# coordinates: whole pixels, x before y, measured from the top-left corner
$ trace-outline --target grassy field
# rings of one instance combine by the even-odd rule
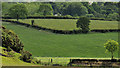
[[[54,29],[59,30],[69,30],[78,29],[76,26],[77,19],[34,19],[35,23],[35,25],[42,26],[42,27]],[[91,20],[90,27],[91,31],[93,29],[118,29],[118,22],[116,21],[107,21],[95,20]],[[19,21],[31,24],[31,20],[34,20],[32,19],[20,19]]]
[[[117,32],[109,33],[97,33],[81,34],[66,35],[62,34],[55,34],[43,31],[39,31],[31,28],[29,28],[22,26],[14,24],[12,24],[7,22],[3,22],[3,26],[7,27],[7,28],[12,30],[16,33],[17,33],[20,38],[22,41],[25,47],[25,51],[26,50],[30,51],[33,55],[33,56],[50,57],[76,57],[93,58],[109,58],[111,57],[110,53],[105,53],[104,43],[109,39],[112,39],[118,41],[118,34]],[[116,58],[117,56],[117,52],[113,55],[115,55]]]

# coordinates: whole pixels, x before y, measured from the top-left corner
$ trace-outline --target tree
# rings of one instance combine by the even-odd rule
[[[118,20],[119,14],[117,13],[112,13],[114,14],[109,14],[107,17],[108,19],[113,20]]]
[[[79,3],[73,2],[75,3],[70,3],[66,9],[66,10],[63,11],[65,12],[64,15],[66,14],[67,15],[76,16],[80,16],[84,15],[88,13],[88,10],[82,3],[78,2]]]
[[[41,2],[29,2],[31,3],[26,3],[25,5],[27,9],[28,11],[29,9],[28,14],[29,15],[41,15],[37,13],[37,12],[39,8],[39,4],[40,6]]]
[[[113,53],[117,50],[119,45],[117,41],[113,40],[108,40],[104,45],[104,47],[107,49],[105,50],[111,52],[112,60],[113,58]]]
[[[117,4],[119,9],[117,10],[119,10],[118,15],[119,13],[118,21],[120,21],[120,0],[118,4]]]
[[[24,4],[20,3],[18,3],[14,5],[9,9],[9,16],[11,16],[13,18],[17,18],[17,22],[20,18],[25,18],[27,15],[27,9]]]
[[[101,9],[97,2],[93,2],[92,6],[94,10],[98,13],[102,12],[101,11]]]
[[[76,24],[78,25],[76,26],[81,28],[83,33],[87,33],[89,30],[89,26],[90,20],[86,17],[80,17],[77,22]]]
[[[45,16],[48,15],[53,15],[53,9],[51,5],[52,4],[40,4],[40,6],[38,12],[39,12]]]
[[[14,3],[2,2],[2,9],[1,7],[2,11],[2,16],[4,16],[8,15],[8,12],[10,8],[14,5]]]

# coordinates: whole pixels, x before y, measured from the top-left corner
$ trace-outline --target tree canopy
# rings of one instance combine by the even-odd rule
[[[86,17],[80,17],[77,22],[76,25],[78,28],[81,28],[83,33],[87,33],[89,30],[89,26],[90,20]]]
[[[24,2],[26,3],[21,3],[19,4],[24,4],[27,9],[28,11],[29,9],[28,14],[30,16],[34,16],[38,15],[36,16],[47,15],[54,15],[58,14],[62,16],[66,16],[67,15],[76,17],[81,16],[86,16],[86,18],[89,14],[93,16],[89,16],[90,18],[92,17],[99,18],[103,18],[109,20],[117,20],[115,19],[119,17],[117,17],[119,13],[119,2],[94,2],[90,4],[89,2],[28,2],[30,3]],[[6,2],[2,2],[2,16],[6,16],[10,14],[8,13],[11,12],[7,9],[13,8],[13,6],[17,3],[12,3],[12,2],[10,3]],[[14,7],[14,9],[17,8],[16,12],[17,11],[19,11],[18,8],[20,7]],[[13,15],[14,13],[16,11],[10,11],[13,12],[13,14],[10,15]],[[111,16],[113,16],[116,18],[111,18]],[[16,18],[16,16],[13,17]],[[116,15],[113,15],[114,14]]]
[[[116,52],[119,47],[119,45],[117,41],[113,40],[108,40],[104,45],[104,46],[106,49],[106,51],[110,52],[112,56],[112,60],[113,58],[113,52],[114,54],[115,50]]]
[[[40,4],[40,6],[38,12],[45,16],[48,15],[53,15],[53,9],[51,5],[52,4]]]
[[[9,9],[9,16],[11,16],[13,18],[17,18],[18,21],[20,18],[25,18],[27,15],[27,9],[24,4],[20,3],[18,3],[14,5]]]

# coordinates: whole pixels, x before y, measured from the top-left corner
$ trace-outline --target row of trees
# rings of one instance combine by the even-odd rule
[[[119,10],[118,3],[116,2],[94,2],[91,4],[88,3],[90,2],[44,2],[46,3],[42,2],[43,3],[39,2],[34,2],[28,3],[26,2],[22,4],[22,6],[23,4],[28,11],[27,14],[30,15],[38,15],[36,16],[45,15],[43,16],[50,15],[55,15],[55,14],[64,16],[67,15],[76,17],[79,16],[95,17],[111,19],[115,20],[117,19],[119,14],[118,15]],[[3,2],[2,5],[2,15],[5,16],[9,14],[9,12],[8,12],[10,8],[11,8],[16,4],[18,3],[11,3]],[[18,9],[17,6],[16,9]]]

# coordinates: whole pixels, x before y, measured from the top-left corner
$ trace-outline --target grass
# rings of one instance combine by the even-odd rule
[[[34,19],[35,23],[35,25],[42,26],[42,27],[54,29],[59,30],[73,30],[78,29],[76,26],[77,19]],[[93,29],[118,29],[118,22],[116,21],[107,21],[95,20],[91,20],[90,27],[91,31]],[[31,20],[34,20],[32,19],[20,19],[19,21],[31,24]],[[13,20],[15,20],[14,18]]]
[[[14,24],[12,24],[8,22],[3,22],[3,25],[9,29],[13,30],[14,32],[18,34],[18,35],[22,41],[25,47],[25,51],[26,50],[30,51],[33,55],[33,56],[50,57],[75,57],[92,58],[109,58],[111,57],[110,53],[105,53],[104,43],[109,39],[112,39],[118,41],[118,34],[117,32],[107,33],[97,33],[81,34],[66,35],[62,34],[55,34],[43,31],[39,31],[31,28],[29,28],[22,26]],[[116,57],[117,57],[117,52],[113,55]]]
[[[0,56],[2,59],[2,66],[34,66],[34,64],[28,63],[22,61],[17,58],[13,57],[8,57]]]
[[[27,63],[19,59],[19,58],[21,55],[21,54],[14,52],[14,57],[9,57],[1,56],[0,54],[0,64],[2,64],[2,66],[35,66],[35,64],[29,63]],[[4,51],[0,52],[2,54],[7,55],[8,52],[9,54],[9,52],[2,50]],[[5,49],[7,48],[5,48],[0,46],[0,50]],[[2,60],[1,61],[1,59],[2,59]]]

